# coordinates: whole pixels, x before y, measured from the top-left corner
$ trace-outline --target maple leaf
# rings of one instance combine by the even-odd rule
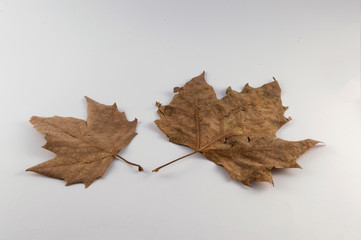
[[[139,171],[143,170],[141,166],[130,162],[118,155],[119,151],[129,144],[136,135],[135,129],[137,124],[137,119],[130,122],[127,119],[124,112],[119,112],[116,104],[109,106],[101,104],[85,96],[87,103],[87,121],[70,117],[61,117],[57,116],[45,118],[34,116],[29,120],[38,131],[46,134],[45,138],[48,142],[42,147],[56,153],[56,157],[26,170],[31,171],[53,178],[62,179],[66,181],[66,186],[76,183],[84,183],[86,188],[96,180],[96,179],[102,177],[111,163],[117,156],[129,164],[137,166]]]
[[[277,138],[276,131],[292,118],[283,117],[287,107],[282,106],[281,97],[281,90],[276,79],[272,82],[257,88],[252,88],[247,84],[241,92],[234,91],[229,87],[226,92],[226,96],[219,100],[216,96],[214,89],[205,81],[204,72],[199,76],[194,78],[181,87],[174,88],[175,95],[170,104],[165,107],[157,102],[159,119],[155,121],[157,127],[168,136],[170,142],[190,147],[195,151],[159,167],[153,170],[154,172],[174,162],[199,152],[213,162],[224,167],[233,179],[237,180],[250,187],[250,182],[261,181],[273,183],[271,168],[301,168],[296,162],[297,158],[319,142],[309,139],[298,141],[288,141]]]

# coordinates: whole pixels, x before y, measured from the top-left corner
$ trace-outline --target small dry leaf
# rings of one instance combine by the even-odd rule
[[[127,161],[118,155],[118,152],[130,143],[137,133],[135,131],[137,123],[137,118],[130,123],[126,118],[124,112],[119,112],[115,103],[111,106],[103,105],[87,97],[87,121],[70,117],[60,117],[56,116],[47,118],[33,116],[30,121],[38,131],[46,134],[45,138],[48,142],[42,147],[56,153],[56,157],[50,160],[30,168],[26,171],[32,171],[49,177],[66,180],[66,186],[76,183],[84,183],[86,188],[96,180],[96,179],[102,177],[116,156],[128,163],[137,166],[140,171],[144,170],[138,165]]]
[[[224,167],[233,179],[237,180],[248,186],[255,181],[273,183],[271,168],[300,168],[296,161],[300,156],[319,142],[311,139],[299,141],[288,141],[277,138],[276,134],[277,130],[292,118],[284,118],[284,113],[287,108],[283,106],[280,98],[281,90],[277,81],[275,80],[258,88],[252,88],[247,84],[241,92],[234,91],[229,87],[226,92],[226,96],[219,100],[216,96],[214,89],[205,81],[204,72],[199,76],[194,78],[180,88],[174,88],[175,95],[170,104],[166,106],[157,103],[160,119],[155,121],[157,127],[168,136],[170,142],[187,146],[195,150],[191,153],[153,170],[155,172],[167,165],[198,152],[215,163]]]

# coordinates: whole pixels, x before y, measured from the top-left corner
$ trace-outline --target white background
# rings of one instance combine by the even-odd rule
[[[359,72],[360,66],[360,1],[349,0],[287,1],[274,0],[212,1],[73,1],[6,1],[0,0],[0,100],[1,106],[0,129],[0,240],[121,239],[131,240],[136,239],[208,239],[361,239],[361,112]],[[286,114],[294,119],[278,132],[278,136],[287,140],[316,139],[325,142],[326,146],[316,147],[302,156],[298,162],[304,168],[274,171],[275,186],[265,183],[257,183],[251,189],[231,180],[225,170],[197,154],[163,169],[158,173],[151,173],[152,168],[191,152],[189,148],[173,144],[159,131],[153,122],[157,118],[155,101],[168,104],[173,97],[172,87],[181,86],[205,69],[207,81],[216,89],[218,97],[222,97],[227,87],[239,90],[248,82],[255,87],[271,81],[274,75],[281,85],[283,103],[290,107]],[[102,179],[97,180],[87,189],[81,184],[64,187],[65,182],[24,171],[29,167],[50,159],[55,155],[40,147],[46,143],[42,135],[35,130],[28,121],[31,116],[70,116],[86,119],[86,95],[104,104],[117,103],[120,110],[126,112],[128,119],[138,118],[137,137],[119,154],[127,159],[142,164],[146,170],[143,174],[119,160],[115,160]]]

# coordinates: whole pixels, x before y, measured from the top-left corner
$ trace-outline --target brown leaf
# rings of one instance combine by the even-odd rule
[[[115,103],[111,106],[103,105],[87,97],[87,121],[70,117],[60,117],[56,116],[46,118],[33,116],[30,121],[38,131],[46,134],[45,138],[48,142],[42,147],[56,153],[56,157],[50,160],[30,168],[26,171],[32,171],[49,177],[66,180],[66,186],[76,183],[84,183],[86,188],[96,180],[96,179],[102,177],[113,160],[117,156],[126,162],[139,167],[139,171],[144,170],[138,165],[127,161],[118,155],[119,151],[129,144],[136,134],[135,130],[137,123],[137,119],[131,122],[127,120],[124,112],[119,112]]]
[[[168,136],[170,142],[187,146],[196,151],[153,170],[156,172],[163,167],[190,155],[199,152],[215,163],[224,167],[233,179],[235,179],[250,187],[250,182],[256,181],[273,183],[271,168],[301,168],[296,162],[297,158],[319,142],[309,139],[298,141],[286,141],[276,137],[277,130],[292,118],[284,118],[284,113],[287,108],[283,106],[280,98],[281,90],[277,81],[275,80],[258,88],[252,88],[247,84],[241,92],[234,91],[229,87],[226,92],[226,96],[218,100],[213,88],[205,81],[204,72],[199,76],[194,78],[180,88],[174,88],[175,95],[170,104],[166,106],[157,103],[160,119],[155,121],[160,130]]]

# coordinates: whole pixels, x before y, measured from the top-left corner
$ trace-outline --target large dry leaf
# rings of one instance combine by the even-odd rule
[[[194,78],[182,87],[174,89],[175,95],[170,104],[166,106],[157,103],[160,119],[155,121],[160,130],[168,136],[170,142],[187,146],[196,151],[153,170],[157,171],[162,167],[198,152],[215,163],[224,167],[233,179],[235,179],[250,187],[250,182],[261,181],[273,183],[271,168],[296,168],[300,167],[296,162],[297,158],[319,142],[311,139],[299,141],[288,141],[277,138],[276,133],[280,127],[291,119],[284,117],[284,113],[287,108],[281,105],[281,90],[277,81],[275,80],[258,88],[252,88],[247,84],[241,92],[234,91],[229,87],[226,92],[226,96],[218,100],[213,88],[205,82],[204,73]]]
[[[136,135],[135,131],[137,123],[137,118],[130,123],[126,118],[124,112],[119,112],[115,103],[111,106],[103,105],[87,97],[87,121],[70,117],[60,117],[56,116],[46,118],[33,116],[30,121],[38,131],[46,134],[45,138],[48,142],[42,147],[56,153],[56,157],[50,160],[30,168],[26,171],[32,171],[49,177],[66,180],[66,186],[76,183],[84,183],[86,188],[95,180],[103,176],[109,166],[116,156],[133,165],[138,166],[140,172],[144,170],[138,165],[127,161],[118,155],[119,151],[129,144]]]

